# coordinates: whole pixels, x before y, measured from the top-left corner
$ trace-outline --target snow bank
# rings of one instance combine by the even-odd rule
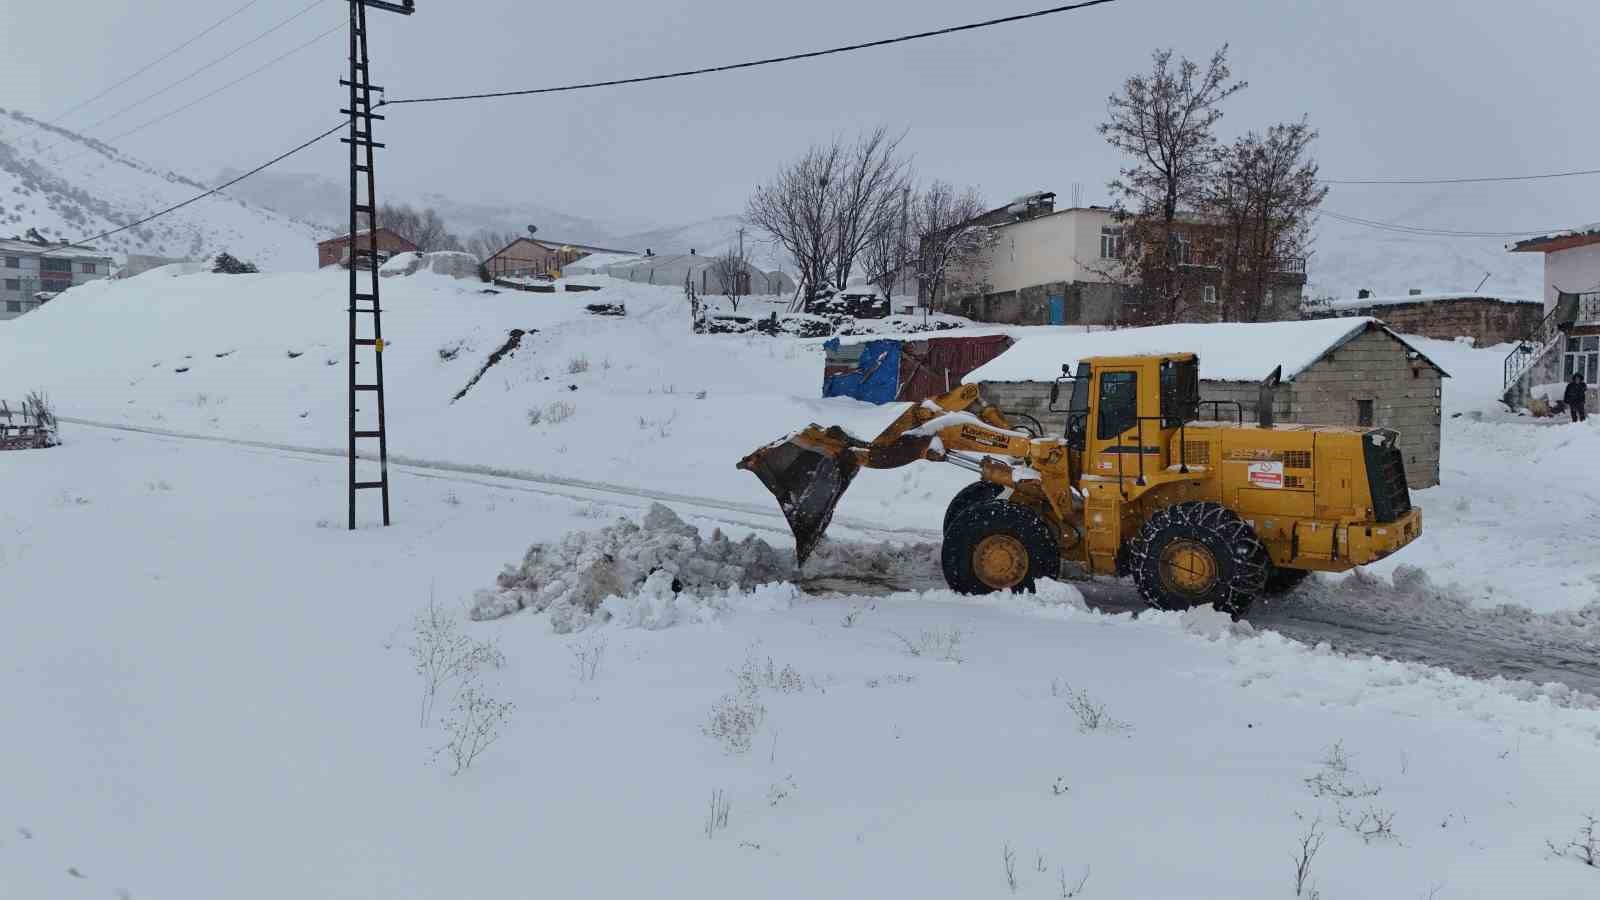
[[[1333,300],[1327,305],[1333,309],[1357,309],[1374,306],[1398,305],[1412,303],[1430,303],[1449,302],[1461,300],[1485,300],[1513,304],[1543,305],[1543,300],[1517,296],[1499,296],[1480,293],[1446,293],[1378,296],[1363,298],[1348,298]]]
[[[659,629],[683,622],[706,622],[731,609],[787,609],[799,594],[792,581],[801,577],[788,549],[779,550],[753,534],[734,542],[717,529],[707,538],[663,504],[651,505],[639,524],[625,518],[600,530],[571,532],[556,541],[532,544],[519,565],[507,568],[497,579],[497,588],[477,591],[469,615],[476,620],[496,619],[522,610],[549,612],[552,628],[560,634],[582,629],[594,621],[614,621],[624,626]],[[939,551],[935,544],[824,542],[808,563],[808,577],[880,584],[904,580],[908,573],[925,573]]]
[[[1281,364],[1285,381],[1291,379],[1324,355],[1373,324],[1381,324],[1369,316],[1292,322],[1183,324],[1104,331],[1052,334],[1020,333],[1017,345],[964,378],[965,383],[985,382],[1050,381],[1060,376],[1062,364],[1074,365],[1086,357],[1193,352],[1199,355],[1202,379],[1218,381],[1260,381]]]

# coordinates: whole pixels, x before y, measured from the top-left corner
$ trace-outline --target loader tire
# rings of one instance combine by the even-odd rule
[[[1058,578],[1060,569],[1060,553],[1052,529],[1038,513],[1024,506],[1000,500],[987,500],[974,503],[958,514],[945,532],[941,556],[942,567],[948,587],[960,593],[980,595],[1002,590],[1033,591],[1039,578]]]
[[[996,499],[1003,491],[1002,485],[980,480],[963,488],[953,498],[947,508],[943,522],[943,532],[947,533],[958,516],[973,504]]]
[[[1309,570],[1290,569],[1270,566],[1262,592],[1263,596],[1276,596],[1288,593],[1296,588],[1312,574]]]
[[[1172,505],[1153,514],[1129,544],[1130,571],[1144,600],[1155,609],[1173,610],[1209,604],[1239,620],[1265,587],[1270,561],[1263,544],[1252,528],[1233,511],[1217,503],[1192,501]]]

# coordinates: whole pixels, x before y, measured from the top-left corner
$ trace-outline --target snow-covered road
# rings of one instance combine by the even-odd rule
[[[1569,614],[1537,614],[1521,608],[1478,608],[1451,589],[1434,586],[1419,570],[1403,570],[1394,580],[1362,575],[1317,578],[1283,599],[1259,603],[1249,617],[1253,625],[1311,645],[1325,643],[1334,651],[1435,665],[1463,675],[1561,684],[1591,696],[1573,701],[1600,709],[1600,622]],[[626,509],[641,509],[655,501],[668,502],[702,528],[723,526],[754,531],[773,544],[787,542],[789,533],[778,510],[718,498],[640,489],[537,473],[408,458],[391,469],[398,477],[602,502]],[[106,432],[125,432],[157,439],[214,444],[240,452],[267,453],[336,468],[343,461],[337,450],[231,439],[151,428],[68,420]],[[945,584],[932,556],[922,571],[897,571],[894,580],[865,580],[819,572],[800,586],[811,593],[871,595],[940,589]],[[938,531],[839,516],[831,533],[834,538],[913,541],[938,540]],[[1146,608],[1131,585],[1123,580],[1099,578],[1076,582],[1091,606],[1102,611],[1140,613]]]

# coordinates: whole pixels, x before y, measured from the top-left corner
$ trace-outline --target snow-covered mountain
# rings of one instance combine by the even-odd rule
[[[1307,297],[1355,298],[1360,289],[1370,289],[1376,296],[1401,295],[1414,288],[1429,292],[1457,292],[1477,289],[1494,296],[1543,297],[1541,255],[1507,253],[1504,239],[1419,236],[1371,229],[1322,218],[1308,268]]]
[[[32,228],[47,238],[76,241],[128,223],[192,197],[209,187],[172,172],[163,172],[126,155],[103,142],[43,123],[16,111],[0,110],[0,236],[20,235]],[[214,195],[141,227],[96,242],[95,246],[120,259],[130,253],[199,258],[224,250],[253,261],[266,270],[299,270],[315,268],[315,244],[319,231],[311,225],[227,195]]]

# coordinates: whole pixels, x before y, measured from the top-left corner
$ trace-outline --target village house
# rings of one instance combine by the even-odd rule
[[[418,251],[414,243],[388,228],[380,227],[376,234],[378,266],[400,253]],[[348,266],[350,235],[346,234],[319,242],[317,246],[319,269],[335,265]],[[372,268],[371,263],[365,259],[369,251],[369,232],[364,230],[356,233],[357,255],[362,260],[360,268]]]
[[[1513,409],[1522,408],[1532,397],[1559,398],[1565,383],[1575,374],[1582,374],[1589,389],[1589,408],[1593,408],[1600,390],[1600,226],[1530,238],[1508,245],[1508,251],[1544,254],[1544,277],[1543,318],[1519,338],[1518,344],[1507,357],[1501,400]]]
[[[982,286],[977,291],[945,288],[933,301],[935,307],[979,321],[1022,325],[1117,324],[1127,321],[1126,306],[1137,292],[1128,272],[1123,228],[1112,209],[1093,205],[1055,209],[1055,193],[1038,191],[978,216],[972,223],[991,227],[993,236],[976,271],[962,273],[950,283]],[[1292,317],[1299,306],[1307,278],[1304,258],[1276,260],[1267,290],[1266,305],[1280,317]],[[1222,272],[1196,248],[1196,241],[1180,239],[1180,263],[1195,292],[1194,309],[1204,310],[1216,301]],[[1199,238],[1208,225],[1192,216],[1183,226]]]
[[[593,254],[611,254],[634,255],[627,251],[561,241],[522,237],[516,239],[483,262],[490,277],[554,277],[566,266]]]
[[[70,246],[45,242],[12,239],[0,241],[0,320],[15,318],[37,308],[74,285],[105,278],[111,274],[112,258],[92,248]]]
[[[1065,402],[1051,403],[1052,389],[1066,365],[1075,371],[1081,359],[1100,356],[1194,352],[1200,359],[1202,418],[1256,423],[1262,382],[1281,366],[1281,379],[1272,392],[1273,421],[1284,426],[1296,423],[1390,428],[1398,432],[1409,484],[1420,489],[1440,482],[1441,388],[1445,371],[1381,322],[1370,318],[1338,318],[1290,322],[1185,324],[1088,332],[1077,329],[1019,334],[1015,345],[962,379],[980,385],[985,398],[1019,421],[1038,420],[1048,436],[1064,435],[1066,422]]]
[[[1543,300],[1531,298],[1490,296],[1482,293],[1425,293],[1415,289],[1405,295],[1374,296],[1364,289],[1357,298],[1335,300],[1318,309],[1306,309],[1307,317],[1366,316],[1379,318],[1400,333],[1447,340],[1469,336],[1477,347],[1488,347],[1520,340],[1533,331],[1544,315]]]

